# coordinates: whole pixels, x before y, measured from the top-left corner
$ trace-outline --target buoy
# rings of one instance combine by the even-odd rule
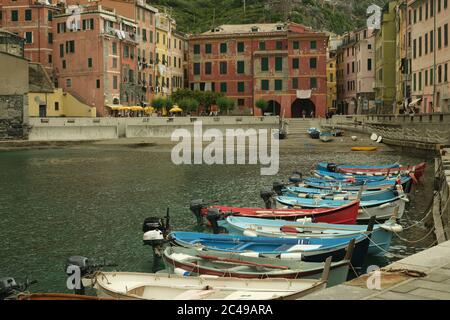
[[[381,143],[383,140],[382,136],[379,136],[377,140],[376,141],[377,143]]]
[[[357,136],[353,136],[350,138],[354,141],[357,141]]]
[[[377,141],[378,137],[378,135],[374,133],[372,134],[370,139],[373,141]]]

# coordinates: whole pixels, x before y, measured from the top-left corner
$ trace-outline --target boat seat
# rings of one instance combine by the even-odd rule
[[[216,293],[216,290],[188,290],[174,297],[174,300],[198,300],[206,298]]]

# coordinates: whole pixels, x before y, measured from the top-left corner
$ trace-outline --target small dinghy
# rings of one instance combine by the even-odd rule
[[[229,216],[239,216],[260,218],[267,219],[278,219],[294,221],[305,218],[310,218],[313,222],[318,222],[340,224],[355,224],[359,209],[359,202],[356,201],[337,208],[298,209],[277,209],[255,208],[246,208],[226,206],[217,206],[207,207],[203,205],[195,206],[191,205],[191,210],[196,216],[198,221],[202,221],[204,217],[208,215],[208,211],[212,209],[217,210],[223,219]]]
[[[309,128],[307,131],[309,135],[312,139],[319,139],[321,131],[316,128]]]
[[[164,253],[164,261],[167,268],[170,273],[181,274],[191,276],[199,276],[203,275],[250,279],[282,278],[289,279],[320,279],[324,271],[327,267],[325,263],[320,262],[316,263],[297,260],[292,260],[273,258],[252,257],[240,254],[211,251],[205,252],[192,249],[177,247],[168,247]],[[349,269],[350,261],[353,248],[348,248],[347,255],[342,261],[330,263],[330,269],[328,279],[328,287],[336,285],[346,281]],[[354,245],[354,242],[348,246]]]
[[[372,152],[377,150],[379,148],[375,147],[352,147],[351,149],[352,151],[361,152]]]
[[[329,142],[333,140],[333,134],[330,132],[321,132],[319,137],[322,142]]]
[[[323,272],[323,278],[318,280],[312,279],[248,279],[207,277],[186,277],[172,274],[156,273],[158,274],[123,272],[102,272],[95,275],[94,287],[97,292],[97,296],[102,297],[125,300],[294,300],[325,288],[327,284],[328,272]]]
[[[270,220],[253,218],[237,217],[228,217],[225,221],[219,224],[233,234],[250,236],[288,238],[339,238],[356,236],[367,233],[367,226],[361,225],[341,225],[321,223],[315,223],[303,221],[299,222],[295,222],[279,220]],[[392,238],[392,232],[402,232],[402,227],[396,223],[395,218],[381,225],[375,225],[371,234],[371,241],[368,253],[371,255],[382,255],[389,250]]]
[[[332,238],[312,238],[304,239],[254,237],[225,234],[212,234],[188,232],[174,232],[169,235],[169,239],[174,245],[201,250],[208,250],[246,254],[253,256],[262,256],[271,258],[296,259],[311,262],[322,262],[331,255],[334,261],[340,261],[345,257],[348,244],[352,239],[355,239],[355,249],[351,261],[353,267],[360,268],[363,266],[368,250],[370,234],[373,228],[373,218],[371,222],[367,227],[368,235],[362,234],[352,237]]]
[[[364,189],[369,191],[395,188],[396,184],[401,184],[407,194],[411,189],[412,179],[408,176],[402,176],[398,181],[397,178],[388,178],[378,181],[370,181],[366,182],[362,181],[350,182],[333,180],[329,180],[316,178],[303,178],[303,186],[307,186],[315,188],[326,189],[337,189],[353,191],[359,191],[363,185]]]
[[[355,181],[368,181],[366,182],[375,181],[382,181],[386,179],[388,177],[384,176],[376,176],[360,175],[345,173],[338,173],[329,171],[319,170],[312,170],[312,174],[316,177],[320,179],[334,180],[338,180],[350,182]]]

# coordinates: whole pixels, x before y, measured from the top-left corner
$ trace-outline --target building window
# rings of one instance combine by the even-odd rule
[[[417,42],[415,38],[413,41],[413,58],[416,59],[417,55],[417,45],[416,47]]]
[[[118,78],[117,76],[113,76],[113,89],[118,89]]]
[[[445,24],[444,27],[444,46],[447,47],[448,45],[448,24]]]
[[[422,37],[419,37],[418,47],[419,53],[419,57],[423,56],[422,55]]]
[[[25,35],[26,43],[29,44],[33,43],[33,33],[31,32],[26,32]]]
[[[48,63],[51,64],[52,62],[52,56],[50,53],[48,56]]]
[[[444,82],[448,82],[448,63],[445,63],[444,68]]]
[[[239,93],[245,92],[245,82],[238,82],[237,84],[237,88]]]
[[[438,29],[438,37],[437,35],[438,43],[438,49],[441,49],[442,47],[442,29],[440,26]]]
[[[281,57],[275,57],[275,71],[282,71],[283,69],[283,58]]]
[[[413,91],[416,91],[416,73],[414,73],[413,76]]]
[[[142,31],[142,38],[143,42],[147,42],[147,30],[143,28]]]
[[[222,62],[224,61],[220,62],[220,74],[222,75],[226,75],[227,73],[227,62]]]
[[[48,21],[52,21],[53,19],[53,15],[52,11],[49,10],[48,13]]]
[[[200,54],[200,45],[199,44],[195,44],[194,47],[194,54]]]
[[[25,21],[31,21],[32,19],[32,11],[31,9],[27,9],[26,11],[25,9]]]
[[[294,58],[292,62],[292,68],[295,69],[299,69],[299,60],[298,58]]]
[[[227,91],[227,84],[226,82],[222,82],[220,85],[220,89],[222,93],[226,93]]]
[[[442,65],[439,65],[438,68],[438,83],[440,84],[442,81]],[[420,88],[419,89],[420,91]]]
[[[269,69],[269,61],[268,57],[264,57],[262,58],[261,59],[261,71],[268,71]]]
[[[283,45],[282,41],[276,41],[276,48],[277,50],[281,50],[283,49]]]
[[[425,86],[426,88],[428,85],[428,70],[425,70],[424,76]]]
[[[220,46],[220,53],[227,53],[227,43],[221,43]]]
[[[277,91],[281,91],[283,88],[283,81],[278,79],[276,80],[275,81],[275,90]]]
[[[310,89],[317,89],[317,78],[313,77],[314,78],[310,78]]]
[[[55,102],[54,105],[54,109],[55,111],[59,111],[59,102]]]
[[[194,75],[200,75],[200,63],[194,63],[193,68],[194,66]]]
[[[112,53],[113,55],[117,55],[117,44],[118,43],[114,42],[112,44]]]
[[[96,82],[96,88],[99,89],[100,87],[100,79],[97,79]]]
[[[310,41],[310,49],[315,50],[313,49],[317,49],[317,41]]]
[[[51,44],[53,43],[53,33],[48,33],[48,43]]]
[[[92,68],[92,58],[88,58],[88,68]]]
[[[244,74],[245,72],[245,62],[243,61],[237,61],[237,73],[240,74]]]
[[[66,60],[62,60],[62,68],[65,69],[66,69]]]
[[[315,69],[317,66],[317,58],[310,58],[310,67],[311,69]]]
[[[434,77],[433,74],[434,76],[433,70],[434,69],[430,69],[430,85],[433,85],[434,81]]]
[[[71,40],[73,41],[66,41],[66,53],[74,53],[75,51],[75,41]]]
[[[66,87],[70,88],[72,86],[72,82],[71,79],[66,79]]]
[[[238,42],[237,46],[237,50],[240,54],[241,53],[245,51],[245,46],[243,42]]]
[[[261,80],[261,90],[268,91],[269,89],[269,80]]]
[[[205,74],[207,75],[211,75],[212,73],[212,63],[210,62],[206,62],[205,65]]]
[[[205,44],[205,53],[207,54],[211,54],[212,52],[212,45],[210,44]],[[200,50],[200,49],[201,48],[197,49]]]
[[[422,72],[419,72],[418,75],[419,91],[423,90],[422,89]]]
[[[430,52],[431,54],[434,50],[434,34],[433,30],[431,31],[430,32]]]
[[[60,50],[60,57],[64,57],[64,44],[60,44],[59,46]]]
[[[372,59],[369,58],[367,61],[367,70],[370,71],[372,70]]]
[[[117,68],[117,58],[113,58],[112,60],[112,64],[113,68]]]
[[[292,81],[292,87],[293,89],[297,89],[299,88],[298,83],[298,78],[293,78]]]

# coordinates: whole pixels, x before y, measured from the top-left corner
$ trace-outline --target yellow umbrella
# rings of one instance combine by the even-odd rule
[[[152,113],[154,110],[154,108],[150,106],[151,107],[145,107],[144,110],[146,113]]]
[[[176,106],[173,107],[173,108],[168,111],[171,113],[182,113],[183,111],[180,107]]]
[[[144,110],[143,107],[139,106],[132,106],[131,109],[133,111],[143,111]]]

